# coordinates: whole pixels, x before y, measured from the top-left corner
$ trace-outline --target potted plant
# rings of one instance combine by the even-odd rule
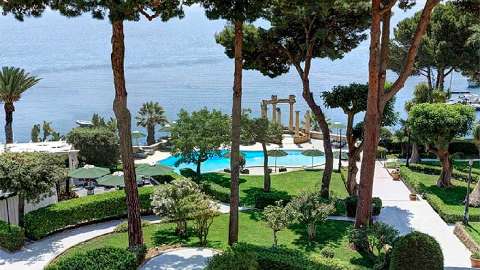
[[[392,179],[395,181],[399,181],[400,179],[400,170],[401,169],[397,168],[391,172]]]
[[[473,253],[470,258],[471,262],[471,267],[476,268],[480,268],[480,252],[478,251],[474,253]]]
[[[416,201],[417,199],[417,194],[414,192],[413,192],[409,194],[409,197],[411,201]]]

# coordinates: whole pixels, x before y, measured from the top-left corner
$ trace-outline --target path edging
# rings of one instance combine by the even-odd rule
[[[457,237],[472,253],[479,252],[480,252],[480,245],[476,243],[466,230],[463,224],[459,222],[458,221],[455,225],[454,229],[454,233]]]

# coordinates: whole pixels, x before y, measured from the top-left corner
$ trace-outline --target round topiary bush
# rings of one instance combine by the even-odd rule
[[[413,232],[398,238],[398,240],[394,243],[391,255],[390,270],[408,270],[412,269],[419,270],[444,270],[444,260],[441,248],[437,241],[432,237],[426,234],[419,232]]]

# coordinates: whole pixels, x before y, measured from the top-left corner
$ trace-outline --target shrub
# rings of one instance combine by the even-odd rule
[[[348,217],[354,217],[356,216],[356,212],[358,200],[358,196],[350,196],[345,199],[345,201],[346,213]],[[378,197],[373,197],[372,200],[372,214],[373,216],[377,216],[381,213],[382,205],[382,200]]]
[[[196,178],[196,173],[193,169],[189,168],[183,168],[179,170],[181,176],[182,175],[184,177],[192,179]]]
[[[137,262],[134,254],[126,250],[117,248],[108,247],[102,248],[90,250],[84,253],[77,253],[59,260],[45,268],[45,270],[70,270],[74,269],[89,270],[96,270],[100,269],[105,270],[133,270],[137,269]]]
[[[283,201],[285,204],[291,201],[291,196],[286,193],[276,192],[266,192],[260,191],[262,192],[258,192],[254,195],[255,201],[255,208],[260,209],[264,209],[266,206],[271,205],[275,205],[277,201]]]
[[[382,200],[378,197],[373,197],[372,200],[372,214],[373,216],[377,216],[380,215],[382,207]]]
[[[407,270],[411,269],[422,270],[443,270],[444,268],[443,260],[444,260],[441,248],[437,241],[432,237],[426,234],[418,232],[413,232],[399,238],[394,244],[391,256],[390,266],[389,270]]]
[[[171,182],[175,179],[175,177],[171,175],[160,175],[158,176],[153,176],[152,178],[158,182],[158,183],[163,184],[167,184]]]
[[[321,196],[319,192],[302,192],[289,203],[287,207],[289,207],[295,217],[301,224],[305,224],[307,227],[307,231],[309,241],[316,239],[316,228],[317,224],[324,222],[331,213],[334,212],[334,203],[325,201]]]
[[[127,212],[125,195],[125,191],[115,191],[95,195],[77,198],[75,199],[64,201],[30,212],[25,215],[25,227],[26,235],[30,238],[36,240],[40,239],[54,232],[82,224],[101,221],[103,220],[116,218],[125,217]],[[143,213],[151,213],[151,195],[153,192],[153,187],[143,187],[139,189],[140,208]]]
[[[332,248],[326,247],[324,248],[320,251],[320,253],[321,255],[326,258],[330,258],[330,259],[335,257],[335,252]]]
[[[186,236],[187,232],[187,220],[192,217],[198,204],[204,200],[204,198],[199,196],[204,194],[202,194],[198,185],[189,179],[174,180],[171,184],[161,185],[155,188],[152,198],[152,205],[154,213],[159,216],[165,218],[175,221],[176,225],[176,234],[180,236]]]
[[[413,171],[420,172],[427,174],[434,175],[440,175],[442,171],[442,167],[433,165],[425,164],[410,164],[408,168]],[[452,177],[460,180],[467,181],[468,181],[469,174],[466,172],[464,172],[454,169],[452,173]],[[479,175],[475,175],[473,171],[472,176],[472,180],[474,181],[478,181],[479,179]]]
[[[79,150],[79,158],[82,162],[98,166],[112,167],[117,164],[120,157],[119,144],[119,140],[116,133],[106,128],[73,128],[67,135],[67,142],[73,144],[75,148]]]
[[[237,250],[241,250],[244,252],[254,252],[261,270],[273,270],[271,269],[280,270],[344,270],[348,269],[336,260],[330,259],[320,258],[313,260],[300,251],[285,248],[273,247],[262,247],[244,244],[239,244],[234,248]]]
[[[356,211],[358,200],[358,196],[350,196],[345,199],[346,213],[348,217],[355,217],[356,215]]]
[[[194,223],[194,228],[200,242],[200,245],[205,246],[207,245],[207,239],[209,231],[215,217],[219,216],[219,207],[207,196],[201,193],[197,198],[195,205],[194,212],[192,215]]]
[[[19,250],[23,247],[24,243],[25,237],[23,229],[18,226],[14,225],[10,225],[0,220],[0,247],[5,249],[11,252]]]
[[[119,233],[129,232],[128,231],[128,221],[125,221],[121,223],[114,228],[114,232]],[[149,221],[141,220],[141,226],[144,227],[150,226],[152,224]]]

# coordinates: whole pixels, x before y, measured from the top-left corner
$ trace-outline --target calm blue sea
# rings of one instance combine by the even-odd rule
[[[89,119],[94,112],[108,117],[112,115],[113,86],[110,65],[110,22],[92,19],[89,15],[68,19],[48,10],[41,18],[28,18],[22,23],[9,16],[0,16],[0,66],[17,66],[43,78],[38,85],[28,91],[16,105],[14,117],[14,131],[15,141],[29,141],[31,126],[44,120],[51,121],[56,129],[63,133],[75,126],[75,119]],[[166,23],[144,21],[126,24],[126,75],[130,109],[134,115],[143,102],[153,100],[163,105],[170,120],[174,120],[180,109],[195,110],[206,106],[230,113],[233,66],[233,62],[224,55],[222,47],[215,43],[214,34],[224,27],[225,21],[209,21],[199,6],[186,9],[186,17],[181,20],[175,19]],[[317,94],[335,85],[367,81],[368,40],[342,59],[337,61],[319,60],[314,63],[311,76],[312,89]],[[258,116],[260,101],[274,94],[280,96],[297,95],[297,108],[305,111],[306,105],[301,98],[300,81],[295,71],[273,80],[253,71],[246,71],[244,77],[244,91],[243,106],[252,110]],[[411,95],[412,89],[422,78],[411,78],[397,98],[397,108],[404,115],[403,104]],[[468,82],[458,74],[454,74],[451,85],[454,90],[465,90]],[[344,116],[339,110],[329,110],[326,115],[334,121],[345,121]],[[406,16],[411,16],[415,10],[405,13],[401,11],[396,12],[393,25]],[[283,110],[283,122],[287,123],[287,106]],[[0,124],[4,124],[4,112],[2,108]],[[3,129],[0,133],[0,141],[4,141]],[[395,79],[395,74],[389,74],[389,80]]]

